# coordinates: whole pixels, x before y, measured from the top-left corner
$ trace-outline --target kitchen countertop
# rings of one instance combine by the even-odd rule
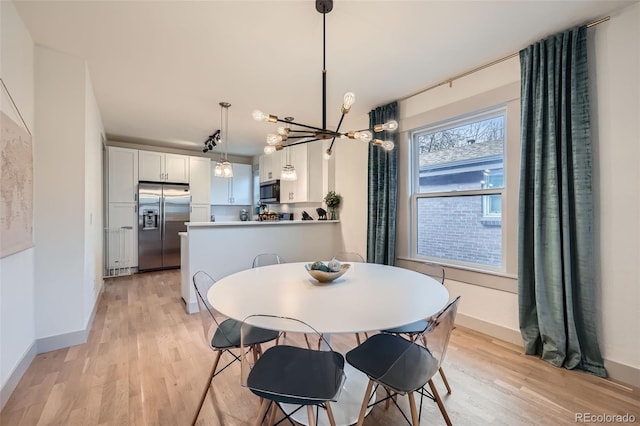
[[[307,225],[334,223],[339,223],[339,220],[325,220],[321,221],[315,220],[284,220],[280,221],[229,221],[207,222],[186,222],[186,227],[205,227],[228,226],[253,226],[257,225],[262,226],[287,225],[298,225],[302,224]]]

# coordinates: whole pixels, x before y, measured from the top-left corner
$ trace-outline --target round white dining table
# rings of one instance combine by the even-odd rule
[[[319,332],[327,334],[377,331],[397,327],[430,317],[442,309],[449,300],[448,291],[443,285],[431,277],[404,268],[368,263],[350,263],[350,268],[343,276],[330,283],[320,283],[310,276],[305,268],[306,262],[271,265],[242,271],[222,278],[209,290],[207,297],[214,309],[231,318],[241,321],[252,315],[269,315],[294,318],[303,321]],[[332,404],[336,424],[349,425],[356,422],[368,380],[364,374],[345,364],[347,378],[337,403]],[[294,328],[292,322],[285,323],[291,328],[283,329],[281,324],[265,319],[265,323],[251,323],[259,326],[291,332],[309,331]],[[306,410],[299,410],[300,418],[295,415],[295,420],[306,424]],[[327,416],[319,416],[318,426],[328,424]]]

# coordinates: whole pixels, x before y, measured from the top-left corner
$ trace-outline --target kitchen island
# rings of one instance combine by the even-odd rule
[[[251,268],[254,257],[262,253],[277,253],[287,262],[327,260],[344,248],[339,221],[296,221],[271,221],[191,222],[186,223],[188,233],[181,235],[182,271],[181,295],[185,302],[185,308],[188,313],[198,312],[197,302],[191,278],[198,271],[205,271],[216,280],[232,273]]]

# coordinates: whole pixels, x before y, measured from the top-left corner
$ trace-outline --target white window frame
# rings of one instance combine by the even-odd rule
[[[509,114],[506,103],[486,109],[475,111],[436,123],[420,127],[409,132],[409,142],[411,146],[411,164],[412,176],[410,189],[411,193],[411,224],[410,229],[411,257],[417,260],[435,262],[448,266],[482,272],[506,274],[507,270],[507,233],[502,228],[501,237],[501,266],[494,266],[460,261],[452,259],[436,258],[418,254],[418,219],[417,208],[418,200],[422,198],[431,198],[454,197],[477,195],[483,196],[497,194],[501,195],[503,206],[506,202],[508,181],[504,178],[508,172],[507,154],[506,153],[509,140],[508,127]],[[505,123],[503,157],[503,188],[465,190],[441,192],[419,193],[419,157],[417,138],[418,134],[429,133],[463,125],[503,115]],[[507,221],[503,220],[504,208],[500,216],[491,217],[492,220],[500,220],[503,227]]]

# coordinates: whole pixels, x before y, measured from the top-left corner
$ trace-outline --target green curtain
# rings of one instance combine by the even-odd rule
[[[528,47],[520,52],[521,74],[521,139],[522,143],[519,210],[519,320],[526,354],[540,355],[543,360],[560,367],[581,369],[602,377],[606,376],[598,343],[596,328],[596,310],[593,247],[592,153],[590,133],[589,93],[586,26],[582,26],[548,38]]]
[[[392,151],[386,151],[378,146],[369,145],[368,162],[368,213],[367,236],[367,262],[381,264],[394,265],[395,261],[397,192],[398,136],[398,132],[384,132],[376,133],[374,137],[383,140],[392,140],[396,145]],[[374,109],[369,113],[370,127],[391,120],[398,120],[398,103],[394,102]]]

